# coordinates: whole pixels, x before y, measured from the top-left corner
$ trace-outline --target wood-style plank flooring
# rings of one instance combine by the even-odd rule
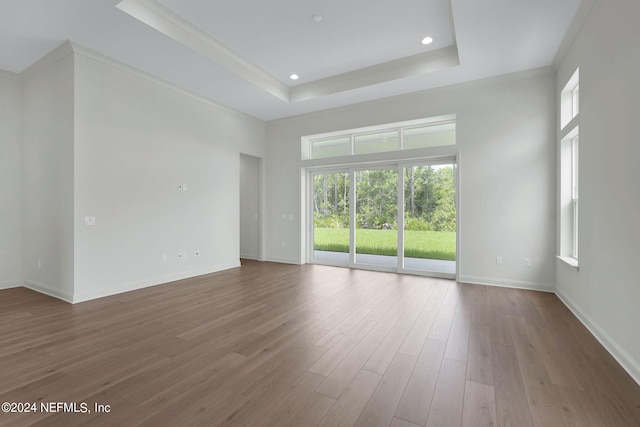
[[[302,426],[546,426],[640,426],[640,388],[553,294],[461,284],[446,280],[309,265],[299,266],[244,261],[240,268],[74,305],[21,288],[0,291],[0,402],[85,402],[92,413],[48,413],[0,414],[1,426],[147,425]],[[95,413],[94,403],[109,405],[110,413]]]

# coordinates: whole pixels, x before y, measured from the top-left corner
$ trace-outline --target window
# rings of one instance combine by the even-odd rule
[[[559,199],[560,239],[559,258],[573,266],[578,267],[579,245],[579,118],[579,70],[576,70],[565,86],[560,95],[561,134],[560,147],[560,178]]]
[[[361,154],[383,152],[398,150],[398,131],[394,131],[387,132],[379,132],[372,134],[362,134],[354,136],[354,154]]]
[[[456,128],[455,115],[437,117],[390,124],[304,137],[302,139],[302,160],[324,159],[336,157],[365,155],[377,153],[392,152],[415,149],[422,149],[447,146],[452,146],[456,144]]]
[[[432,147],[450,145],[454,145],[456,140],[456,125],[453,121],[449,123],[440,123],[417,127],[408,128],[404,130],[404,140],[403,149],[410,149]]]
[[[452,278],[456,277],[458,244],[457,221],[457,175],[456,116],[448,115],[305,136],[301,140],[301,176],[304,220],[301,225],[301,245],[306,261],[313,263]]]
[[[351,152],[351,140],[349,136],[343,136],[341,137],[337,137],[314,140],[311,145],[312,158],[323,158],[341,156],[349,155]]]
[[[576,84],[572,91],[571,90],[572,100],[572,109],[571,113],[572,117],[573,118],[577,116],[579,112],[579,85],[577,82]]]
[[[578,115],[579,111],[579,69],[577,69],[571,77],[561,92],[560,106],[561,118],[561,129],[563,129],[569,125]]]
[[[579,136],[576,136],[571,139],[571,189],[572,221],[573,236],[572,247],[572,257],[578,260],[578,174],[578,148]]]

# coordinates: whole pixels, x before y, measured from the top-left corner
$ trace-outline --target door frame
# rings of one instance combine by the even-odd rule
[[[360,269],[454,279],[459,276],[460,264],[459,250],[460,246],[460,160],[459,152],[448,156],[424,157],[411,159],[350,163],[338,166],[337,165],[302,168],[303,192],[302,206],[305,212],[302,230],[303,236],[302,240],[303,262],[317,264]],[[454,173],[456,224],[456,257],[455,274],[424,270],[404,268],[404,176],[403,171],[406,166],[425,166],[451,163],[455,166]],[[356,196],[355,179],[355,172],[360,170],[381,169],[387,169],[396,167],[398,175],[397,200],[398,205],[397,212],[398,235],[397,240],[397,265],[392,267],[356,263],[355,230],[356,211],[353,205]],[[334,263],[318,259],[314,255],[314,208],[313,204],[314,176],[320,174],[330,174],[333,173],[349,173],[349,225],[349,254],[348,263]]]

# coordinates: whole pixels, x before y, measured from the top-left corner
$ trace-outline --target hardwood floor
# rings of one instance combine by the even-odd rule
[[[22,414],[0,413],[0,425],[72,426],[77,425],[373,426],[640,426],[640,388],[553,294],[461,284],[446,280],[309,265],[299,266],[244,261],[241,268],[73,305],[21,288],[0,291],[0,402],[36,403],[38,412]],[[39,402],[86,402],[91,413],[44,413]],[[109,405],[109,413],[96,413],[94,404]]]

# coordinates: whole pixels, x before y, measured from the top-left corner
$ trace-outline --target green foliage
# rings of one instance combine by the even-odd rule
[[[405,230],[412,231],[434,231],[430,223],[425,220],[421,218],[413,217],[405,217]]]
[[[428,231],[439,232],[456,232],[456,217],[454,171],[452,167],[415,166],[404,169],[404,189],[405,203],[404,210],[406,231],[424,232]],[[397,230],[397,194],[398,176],[396,168],[364,170],[355,172],[356,198],[354,205],[356,216],[356,228],[360,230]],[[318,174],[314,176],[313,202],[315,227],[349,229],[350,185],[349,172],[334,173]],[[339,246],[345,243],[334,243]]]
[[[405,222],[405,257],[447,260],[455,260],[456,244],[455,238],[456,220],[454,174],[452,167],[414,167],[405,169],[405,204],[404,208]],[[357,252],[363,254],[386,255],[397,255],[397,195],[398,175],[395,169],[375,169],[355,172],[356,198],[354,205],[356,212],[356,230]],[[315,174],[313,196],[315,233],[314,238],[314,249],[319,250],[349,252],[349,230],[350,182],[348,173]]]
[[[379,170],[364,170],[356,172],[356,202],[357,228],[370,229],[392,228],[396,221],[397,207],[397,184],[398,178],[396,169],[383,169]]]
[[[346,225],[348,228],[349,190],[349,178],[347,173],[336,173],[332,174],[319,174],[314,177],[314,190],[313,194],[314,214],[314,219],[316,222],[320,220],[327,220],[332,217],[343,218],[347,218]],[[344,221],[339,221],[344,224]]]
[[[455,260],[456,244],[455,232],[423,231],[405,231],[405,257],[446,260]],[[395,256],[397,252],[397,230],[358,229],[356,233],[357,253],[366,254]],[[314,249],[319,250],[338,252],[349,252],[349,228],[314,228]]]
[[[314,212],[314,223],[316,227],[329,228],[349,228],[349,218],[347,214],[338,215],[334,214],[327,215],[323,217],[318,213]]]

